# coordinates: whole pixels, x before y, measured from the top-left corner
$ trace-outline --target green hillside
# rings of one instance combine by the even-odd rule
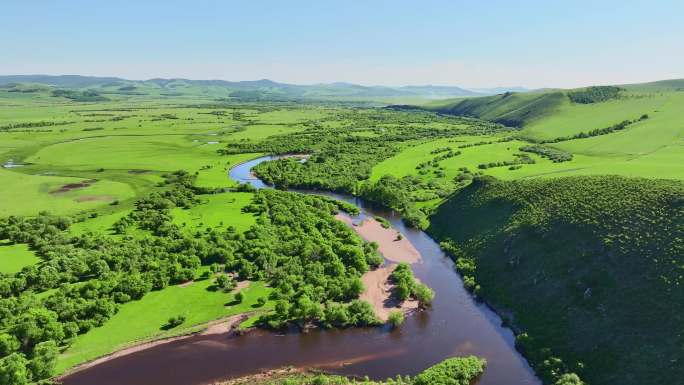
[[[684,80],[667,80],[650,83],[614,86],[603,86],[561,91],[557,90],[529,93],[506,93],[494,96],[433,102],[423,108],[441,113],[464,116],[469,116],[492,121],[522,129],[522,137],[538,140],[547,140],[610,126],[625,120],[635,119],[644,114],[652,114],[662,112],[683,104]]]
[[[522,334],[517,340],[539,374],[552,379],[554,370],[561,368],[576,372],[588,383],[594,385],[619,384],[623,385],[672,384],[680,382],[684,371],[684,182],[596,176],[502,182],[487,178],[478,179],[442,204],[431,218],[430,232],[441,240],[452,241],[448,248],[456,258],[469,286],[499,310]]]
[[[566,95],[561,92],[543,92],[541,93],[506,93],[498,95],[485,97],[461,99],[453,102],[436,102],[426,107],[427,109],[444,114],[474,117],[495,122],[514,127],[520,127],[550,114],[561,104],[565,101]]]

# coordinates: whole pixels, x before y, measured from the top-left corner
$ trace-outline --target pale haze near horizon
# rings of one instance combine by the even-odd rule
[[[100,4],[84,1],[10,1],[3,4],[0,20],[4,37],[0,42],[0,50],[6,54],[0,61],[0,74],[69,74],[124,77],[129,79],[172,78],[240,80],[270,79],[281,82],[300,84],[346,82],[367,85],[453,85],[467,87],[575,87],[596,84],[622,84],[684,77],[684,1],[579,1],[563,4],[551,1],[487,2],[457,1],[392,1],[356,2],[320,1],[316,3],[264,1],[257,2],[181,1],[114,1]]]

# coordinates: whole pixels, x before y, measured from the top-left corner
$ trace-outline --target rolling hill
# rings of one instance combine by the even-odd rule
[[[248,81],[169,79],[130,80],[114,77],[97,77],[73,75],[52,76],[48,75],[10,75],[0,77],[0,87],[9,88],[18,87],[27,92],[26,84],[48,86],[52,88],[96,92],[103,95],[118,96],[142,95],[155,96],[198,96],[220,98],[227,98],[250,101],[267,101],[328,100],[354,100],[403,99],[409,100],[432,99],[440,99],[471,96],[481,96],[491,94],[492,90],[473,91],[453,86],[437,86],[433,85],[396,87],[376,86],[365,86],[341,82],[326,84],[300,85],[275,82],[267,79]]]

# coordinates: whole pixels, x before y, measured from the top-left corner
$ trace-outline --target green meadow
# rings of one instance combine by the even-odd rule
[[[204,196],[199,204],[189,209],[174,208],[172,211],[173,222],[185,229],[192,231],[203,231],[207,229],[224,229],[230,226],[234,227],[238,232],[243,232],[249,229],[256,221],[256,217],[250,214],[243,213],[242,208],[248,205],[254,196],[250,193],[233,192]]]
[[[38,257],[30,250],[26,244],[13,244],[15,245],[4,244],[0,242],[0,273],[11,274],[21,271],[24,267],[33,265],[38,263],[42,260]]]
[[[61,187],[84,182],[85,178],[43,175],[31,175],[0,168],[0,179],[3,185],[0,195],[0,216],[19,215],[34,215],[40,211],[46,211],[58,215],[69,214],[79,211],[84,211],[105,206],[116,200],[124,200],[133,197],[134,193],[129,185],[111,180],[99,180],[85,187],[69,190],[60,191]]]

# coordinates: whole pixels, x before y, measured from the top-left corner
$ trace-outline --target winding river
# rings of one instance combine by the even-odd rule
[[[314,330],[307,333],[294,332],[281,334],[258,330],[243,336],[223,335],[198,335],[154,347],[114,359],[69,375],[63,379],[64,385],[199,385],[287,366],[320,368],[336,373],[381,378],[415,374],[447,357],[472,354],[487,358],[488,364],[485,373],[477,380],[477,385],[506,385],[541,384],[526,361],[514,348],[514,335],[510,330],[501,326],[501,319],[485,305],[477,302],[463,287],[461,278],[455,271],[453,263],[440,249],[438,244],[422,231],[406,227],[398,214],[355,197],[331,193],[301,191],[308,193],[322,194],[353,203],[362,209],[359,218],[383,216],[412,243],[422,256],[422,262],[412,266],[417,278],[435,290],[436,296],[431,310],[409,316],[401,328],[390,330],[382,328],[332,330]],[[232,179],[261,188],[269,187],[252,175],[251,168],[263,161],[275,159],[267,156],[237,165],[229,172]]]

